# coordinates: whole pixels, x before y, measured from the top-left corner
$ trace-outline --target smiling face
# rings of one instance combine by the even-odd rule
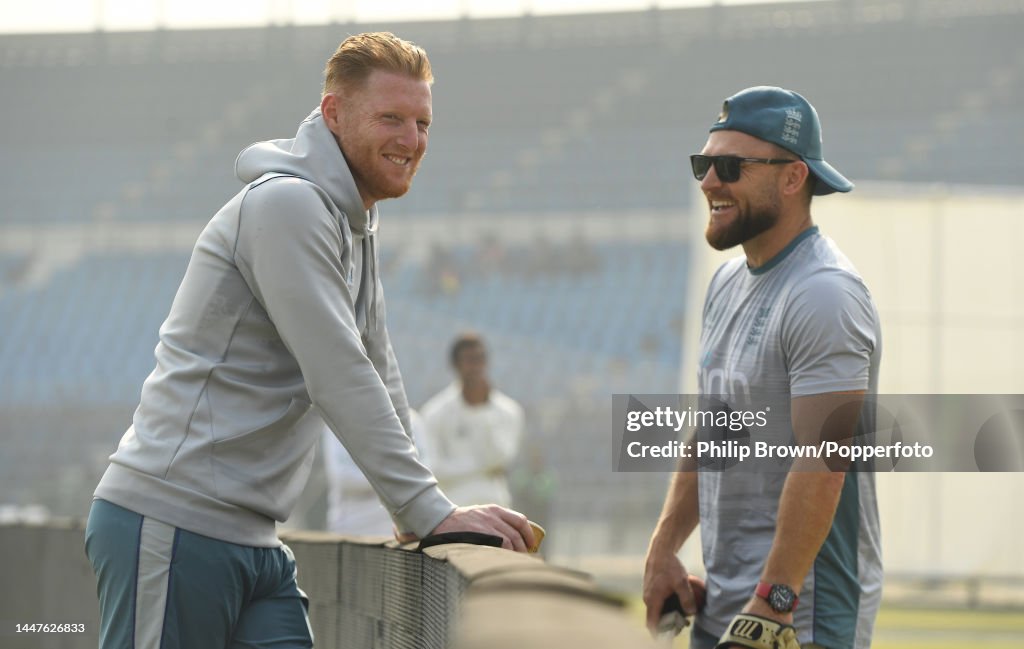
[[[717,250],[724,250],[747,242],[774,227],[778,221],[783,208],[779,179],[780,174],[787,165],[772,165],[743,163],[740,178],[736,182],[724,183],[720,181],[714,168],[710,169],[699,185],[708,202],[710,217],[705,234],[708,243]],[[793,157],[780,154],[780,149],[772,144],[738,131],[721,130],[711,133],[701,153],[705,155],[733,155],[742,157],[761,158]]]
[[[429,126],[432,118],[432,100],[429,82],[402,74],[378,69],[371,72],[362,84],[339,92],[325,95],[322,106],[325,121],[339,143],[366,209],[383,199],[400,197],[408,191],[427,147]]]

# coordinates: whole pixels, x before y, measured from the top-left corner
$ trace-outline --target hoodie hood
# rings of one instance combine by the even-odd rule
[[[364,207],[356,185],[340,147],[324,121],[320,109],[316,108],[300,125],[295,137],[291,139],[278,139],[255,143],[243,150],[238,156],[235,163],[235,173],[242,182],[250,183],[269,173],[279,173],[295,176],[311,182],[325,191],[339,210],[345,214],[353,232],[359,234],[371,234],[376,231],[378,215],[376,205],[368,213]]]

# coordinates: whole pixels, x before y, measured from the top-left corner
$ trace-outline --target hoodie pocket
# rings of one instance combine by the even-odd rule
[[[224,502],[254,511],[279,521],[285,520],[303,488],[308,477],[314,454],[316,435],[311,426],[300,426],[300,420],[310,411],[311,403],[300,399],[292,399],[283,415],[266,426],[213,443],[211,457],[216,497]]]

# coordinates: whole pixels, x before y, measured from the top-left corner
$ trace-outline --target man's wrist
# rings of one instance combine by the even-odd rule
[[[744,608],[742,612],[757,615],[786,624],[793,624],[794,620],[794,616],[792,612],[786,613],[781,613],[776,611],[763,599],[754,594]]]
[[[799,597],[794,588],[784,583],[773,583],[761,580],[755,589],[755,596],[763,600],[777,613],[783,614],[793,612],[796,608],[799,602]]]
[[[652,538],[648,548],[647,555],[648,561],[662,557],[669,556],[675,557],[683,543],[674,543],[674,539],[668,539],[656,532]]]

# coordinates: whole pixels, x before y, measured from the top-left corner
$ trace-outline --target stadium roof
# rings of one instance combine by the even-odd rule
[[[109,31],[135,31],[159,28],[184,29],[219,27],[252,27],[279,24],[311,24],[396,21],[447,20],[462,18],[482,18],[503,16],[568,14],[710,5],[746,5],[772,3],[779,0],[441,0],[425,4],[416,0],[267,0],[249,5],[244,13],[238,11],[237,3],[220,0],[97,0],[91,3],[78,0],[53,0],[47,3],[0,3],[0,33],[21,33],[83,32],[98,29]],[[792,0],[796,2],[815,2],[823,0]]]

